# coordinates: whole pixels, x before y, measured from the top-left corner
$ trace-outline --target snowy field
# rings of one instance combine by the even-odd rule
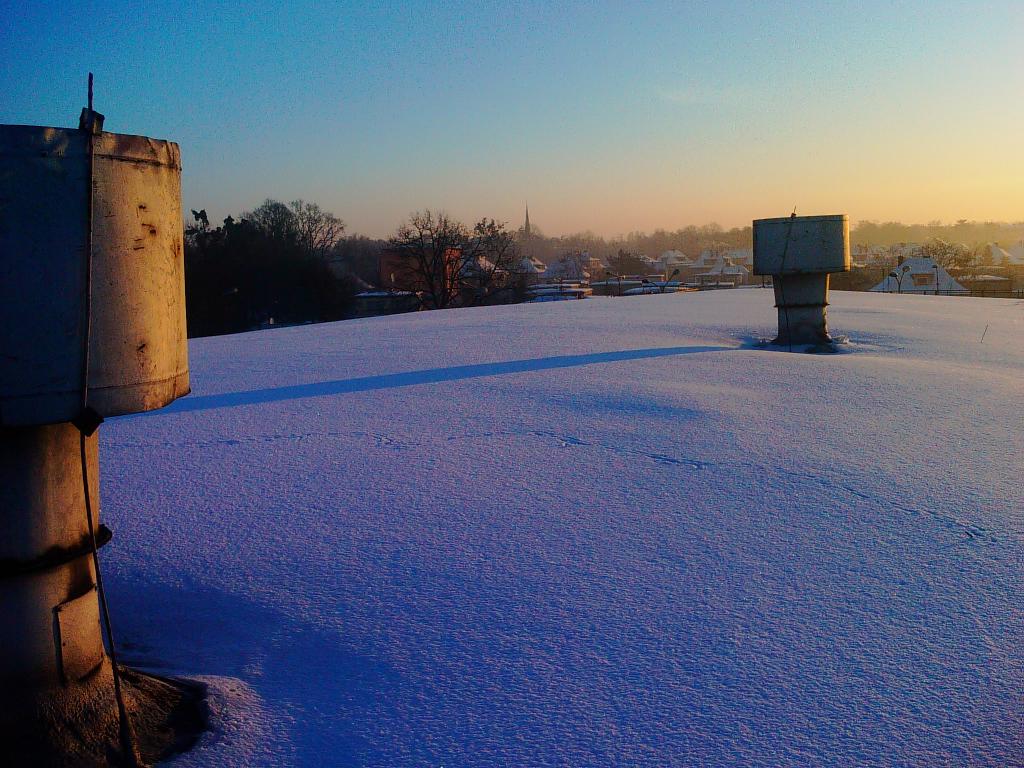
[[[194,394],[159,413],[112,420],[101,429],[103,514],[116,536],[103,557],[116,632],[128,663],[210,682],[215,729],[174,766],[1024,766],[1024,472],[1024,301],[832,293],[831,329],[851,339],[838,355],[790,354],[753,346],[776,329],[771,291],[754,289],[420,313],[197,340],[190,344]]]

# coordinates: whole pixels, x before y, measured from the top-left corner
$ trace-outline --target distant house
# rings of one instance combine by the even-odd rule
[[[691,265],[694,262],[686,254],[678,250],[673,249],[664,251],[657,259],[657,263],[664,269],[673,269],[678,267]]]
[[[729,285],[733,287],[746,284],[750,276],[750,270],[742,264],[735,264],[728,258],[721,256],[705,271],[695,274],[696,281],[702,286],[711,285]]]
[[[728,251],[723,255],[735,265],[741,265],[752,268],[753,266],[753,248],[737,249]]]
[[[588,252],[566,253],[557,261],[547,266],[543,276],[548,280],[556,280],[585,281],[590,279],[592,269],[601,269],[601,261],[592,259]]]
[[[992,266],[1003,267],[1019,267],[1024,266],[1024,242],[1008,250],[1004,249],[994,243],[992,243],[986,246],[986,258],[983,259],[983,264]]]
[[[747,282],[749,274],[745,267],[739,265],[725,266],[722,270],[703,273],[699,273],[695,277],[696,282],[703,287],[711,286],[728,287],[736,287],[744,284]]]
[[[596,257],[586,253],[586,257],[585,268],[589,271],[592,276],[601,274],[610,268],[609,262],[605,259],[601,257]]]
[[[889,275],[880,283],[869,290],[879,292],[928,294],[940,293],[947,294],[966,294],[970,292],[959,283],[942,267],[929,257],[913,257],[905,260],[893,270],[896,276]]]
[[[1024,266],[1024,240],[1008,248],[1008,252],[1012,258],[1015,265],[1020,265]]]
[[[708,268],[720,262],[723,258],[733,265],[753,266],[753,248],[735,249],[728,249],[720,246],[703,249],[700,255],[693,263],[699,268]]]
[[[749,257],[752,261],[752,251],[742,250],[726,251],[719,249],[705,249],[697,259],[693,261],[689,268],[688,280],[702,285],[713,284],[719,284],[743,285],[749,281],[751,270],[744,262]]]
[[[1009,260],[1004,269],[1005,273],[1011,278],[1014,284],[1014,289],[1019,290],[1024,289],[1024,240],[1010,247],[1007,251]]]
[[[976,252],[970,268],[957,278],[974,293],[990,294],[1024,289],[1024,242],[1005,250],[996,243],[990,243]]]
[[[694,283],[699,282],[698,275],[709,272],[723,257],[721,253],[706,249],[698,256],[692,259],[688,258],[686,262],[679,265],[680,271],[679,278],[685,282]]]
[[[675,273],[683,280],[689,280],[693,273],[693,260],[681,251],[673,249],[665,251],[649,265],[649,275],[667,277]]]
[[[482,276],[492,275],[496,273],[503,273],[504,271],[488,258],[479,254],[474,256],[464,259],[460,267],[460,277],[471,281],[481,279]],[[461,252],[459,252],[459,257],[461,260]]]
[[[715,264],[719,259],[723,258],[723,252],[719,250],[705,249],[697,258],[693,260],[693,265],[695,269],[702,270],[706,270]]]
[[[529,280],[540,279],[547,268],[545,264],[536,258],[530,257],[524,257],[517,263],[515,271],[519,274],[524,276]]]
[[[958,280],[974,295],[980,294],[993,293],[997,294],[1007,292],[1012,289],[1012,279],[1003,275],[983,274],[962,275]]]

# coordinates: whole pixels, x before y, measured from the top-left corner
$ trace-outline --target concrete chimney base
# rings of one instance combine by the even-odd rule
[[[771,343],[778,345],[831,345],[833,340],[828,331],[826,314],[829,276],[826,272],[817,274],[773,275],[773,282],[779,325],[778,337]]]
[[[4,689],[0,695],[0,740],[6,764],[22,767],[55,768],[126,768],[133,765],[122,752],[120,741],[120,725],[114,697],[110,662],[106,658],[88,681],[63,689]],[[122,691],[134,735],[134,745],[143,765],[151,765],[192,747],[207,726],[203,703],[206,688],[195,684],[146,674],[120,666]]]
[[[0,675],[0,752],[12,766],[94,766],[123,764],[119,744],[119,721],[111,665],[104,647],[82,476],[81,436],[76,427],[66,424],[0,429]],[[125,702],[139,735],[139,747],[151,743],[150,756],[160,756],[160,741],[174,740],[173,728],[160,721],[185,701],[198,699],[195,693],[169,681],[156,682],[126,670]],[[111,535],[99,523],[98,434],[84,439],[96,540],[102,545]]]

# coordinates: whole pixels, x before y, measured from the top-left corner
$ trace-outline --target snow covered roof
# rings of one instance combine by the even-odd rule
[[[1024,434],[1010,414],[1024,396],[1022,309],[1012,300],[831,292],[829,319],[833,332],[851,337],[840,355],[791,354],[754,345],[777,330],[773,292],[759,289],[436,311],[190,340],[193,395],[151,413],[110,419],[101,427],[103,517],[116,536],[103,555],[104,576],[123,661],[201,680],[210,687],[212,728],[175,768],[260,766],[707,765],[1014,765],[1020,757],[1021,562]]]
[[[712,265],[707,271],[701,274],[716,275],[748,275],[749,271],[745,266],[738,264],[731,264],[727,261],[723,259],[719,259],[719,261]]]
[[[738,264],[744,264],[749,266],[753,266],[753,251],[752,247],[747,249],[735,249],[727,252],[726,257]]]
[[[988,274],[979,274],[970,276],[969,281],[972,282],[1010,282],[1010,278],[1003,276],[999,276]],[[967,279],[966,277],[961,279]]]
[[[668,266],[671,265],[672,267],[692,264],[693,262],[686,254],[678,250],[666,250],[658,257],[658,263]]]
[[[907,259],[893,270],[899,277],[886,276],[883,281],[870,289],[871,291],[893,293],[914,293],[927,294],[936,292],[936,279],[938,283],[938,290],[943,293],[961,293],[965,294],[969,292],[930,257],[915,257]]]
[[[705,249],[694,263],[697,266],[701,268],[707,268],[719,265],[725,261],[735,264],[746,264],[752,266],[753,262],[753,253],[752,249],[737,249],[724,251],[715,249]]]
[[[590,264],[589,254],[563,256],[557,261],[547,266],[543,273],[545,277],[556,279],[560,278],[577,279],[582,279],[590,277],[590,273],[586,266]]]
[[[534,259],[530,258],[524,258],[519,261],[518,267],[519,271],[528,274],[541,274],[545,271],[546,266]]]
[[[1020,253],[1011,250],[1007,250],[1002,248],[996,244],[992,243],[987,246],[990,263],[995,266],[1019,266],[1024,265],[1024,247]]]
[[[474,275],[480,273],[492,272],[496,269],[496,265],[489,259],[482,255],[477,255],[466,260],[462,266],[463,275]]]

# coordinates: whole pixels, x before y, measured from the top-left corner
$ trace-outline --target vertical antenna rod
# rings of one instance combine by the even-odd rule
[[[89,132],[87,148],[89,157],[88,180],[89,191],[87,213],[88,218],[84,307],[83,357],[81,391],[81,413],[75,424],[80,430],[80,453],[85,506],[98,599],[101,611],[101,623],[106,636],[113,680],[114,695],[118,711],[119,737],[124,763],[131,768],[143,765],[135,741],[134,734],[124,700],[115,644],[98,555],[98,544],[92,507],[87,455],[87,437],[91,435],[103,420],[88,404],[91,325],[92,317],[93,233],[95,183],[95,137],[102,129],[102,117],[93,112],[93,73],[89,72],[88,80],[87,112],[82,122]]]

